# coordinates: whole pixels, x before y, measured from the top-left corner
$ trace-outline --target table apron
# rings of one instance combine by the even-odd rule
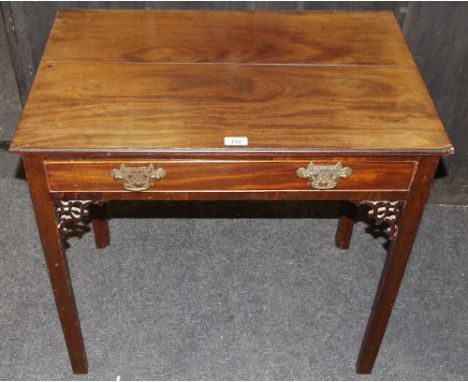
[[[310,160],[162,160],[155,159],[135,160],[46,160],[45,165],[48,181],[49,191],[55,193],[99,193],[114,199],[217,199],[333,199],[338,200],[382,195],[388,193],[402,195],[406,195],[410,187],[416,167],[417,161],[394,161],[362,160],[354,158],[335,158],[331,160],[324,158],[310,158]],[[333,173],[339,175],[333,180]]]

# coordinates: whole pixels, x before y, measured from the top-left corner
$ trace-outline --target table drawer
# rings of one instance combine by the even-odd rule
[[[49,189],[56,192],[77,191],[118,191],[127,192],[131,191],[148,192],[173,191],[198,191],[293,190],[405,190],[409,188],[415,167],[415,161],[395,161],[323,160],[300,161],[296,160],[251,160],[247,161],[239,160],[232,161],[224,160],[151,160],[102,160],[46,161]]]

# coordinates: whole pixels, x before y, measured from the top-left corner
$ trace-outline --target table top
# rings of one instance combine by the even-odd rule
[[[174,151],[217,152],[257,151],[264,152],[361,152],[450,154],[453,149],[393,15],[389,12],[237,12],[130,10],[59,10],[11,148],[15,152],[170,152]],[[226,146],[224,137],[247,137],[248,145]]]

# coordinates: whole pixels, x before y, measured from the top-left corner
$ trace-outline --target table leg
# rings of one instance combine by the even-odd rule
[[[353,229],[356,219],[357,208],[355,204],[350,202],[342,202],[339,220],[335,238],[336,246],[341,249],[348,249],[349,247],[352,235]]]
[[[403,210],[401,214],[395,239],[391,243],[379,284],[358,359],[356,368],[358,373],[367,374],[371,372],[379,350],[403,276],[407,262],[428,195],[438,162],[436,159],[428,158],[420,161]]]
[[[106,205],[104,204],[100,206],[98,205],[92,205],[90,209],[91,217],[95,240],[96,246],[98,248],[104,248],[108,246],[110,241],[108,222],[107,220]]]
[[[30,191],[43,248],[58,312],[73,371],[76,374],[87,374],[87,361],[79,321],[77,309],[75,303],[67,265],[62,244],[57,227],[57,220],[55,210],[48,189],[46,175],[42,155],[31,155],[23,157],[23,162],[29,185]]]

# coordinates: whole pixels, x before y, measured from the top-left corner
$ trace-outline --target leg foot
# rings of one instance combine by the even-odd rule
[[[75,303],[67,265],[57,225],[56,213],[48,189],[46,175],[42,155],[33,155],[22,158],[24,165],[29,185],[32,200],[47,265],[56,305],[71,363],[74,374],[87,374],[87,361],[79,321],[77,309]]]
[[[358,359],[356,369],[358,373],[367,374],[371,372],[387,327],[409,256],[417,230],[430,189],[431,183],[439,160],[428,158],[420,161],[403,211],[400,216],[398,225],[393,227],[396,231],[390,229],[389,234],[396,232],[396,236],[392,242],[386,260],[377,291]]]

